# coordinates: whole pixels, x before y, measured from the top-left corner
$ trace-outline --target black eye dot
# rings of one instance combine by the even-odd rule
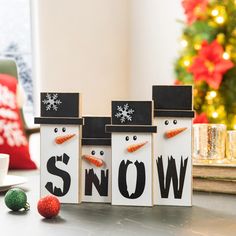
[[[169,121],[167,120],[165,120],[165,125],[168,125],[169,123]]]
[[[137,140],[137,136],[133,136],[133,140]]]
[[[64,128],[63,126],[62,131],[65,132],[66,130],[65,126]]]
[[[126,141],[129,141],[129,136],[126,136],[125,140],[126,138]]]
[[[93,149],[91,153],[93,155],[95,155],[95,151]]]
[[[100,151],[100,155],[104,155],[104,151]]]
[[[174,119],[173,124],[177,124],[177,120],[175,120]]]
[[[56,134],[58,132],[58,128],[55,128],[54,131]]]

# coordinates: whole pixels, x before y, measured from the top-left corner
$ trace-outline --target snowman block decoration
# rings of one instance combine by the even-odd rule
[[[154,138],[154,205],[167,205],[192,206],[192,156],[191,158],[192,150],[192,119],[194,116],[194,112],[192,109],[192,86],[153,86],[153,92],[152,94],[154,102],[154,123],[157,127],[158,131]]]
[[[153,106],[152,101],[112,101],[112,125],[106,125],[106,131],[112,133],[112,205],[148,206],[153,206],[152,191],[152,170],[153,154],[152,149],[153,133],[156,132],[156,127],[152,126],[153,112]]]
[[[35,118],[35,123],[40,124],[41,144],[41,165],[40,178],[40,194],[43,196],[50,194],[57,196],[60,200],[61,203],[79,203],[81,200],[79,187],[80,185],[80,165],[81,139],[81,129],[80,127],[83,123],[83,119],[79,117],[79,93],[55,93],[52,92],[48,93],[41,93],[41,117]]]
[[[85,116],[84,119],[84,125],[82,131],[82,201],[87,202],[102,202],[106,203],[111,202],[111,133],[105,133],[105,125],[111,123],[111,117],[93,117]]]

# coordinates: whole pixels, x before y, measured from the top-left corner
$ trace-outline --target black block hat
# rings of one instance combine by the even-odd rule
[[[180,86],[172,85],[174,86],[159,85],[157,86],[153,86],[152,89],[152,96],[154,103],[154,117],[187,117],[191,118],[194,117],[194,114],[192,102],[193,98],[192,91],[192,86]]]
[[[111,125],[106,125],[106,132],[152,132],[150,133],[156,132],[156,126],[152,126],[153,112],[153,102],[151,101],[112,101],[112,121]]]
[[[81,125],[83,124],[83,120],[80,116],[79,109],[80,108],[79,103],[79,93],[63,93],[49,92],[47,93],[41,93],[40,99],[41,105],[41,117],[36,117],[35,119],[35,123],[38,124],[66,124]]]
[[[105,125],[107,124],[111,124],[111,117],[99,117],[91,116],[82,117],[84,118],[84,124],[82,130],[82,145],[101,145],[110,146],[111,144],[111,134],[105,132]]]

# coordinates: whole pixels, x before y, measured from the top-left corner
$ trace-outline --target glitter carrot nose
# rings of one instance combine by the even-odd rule
[[[186,127],[182,128],[178,128],[167,131],[166,131],[164,135],[166,139],[167,138],[168,139],[173,137],[179,134],[187,129]]]
[[[69,135],[59,136],[55,138],[55,142],[58,144],[61,144],[69,140],[75,136],[75,134],[67,134]]]
[[[141,143],[135,144],[128,146],[127,151],[131,153],[136,151],[142,147],[149,142],[146,141]]]
[[[97,157],[88,155],[83,155],[82,158],[92,164],[98,167],[100,167],[104,165],[104,164],[103,160]]]

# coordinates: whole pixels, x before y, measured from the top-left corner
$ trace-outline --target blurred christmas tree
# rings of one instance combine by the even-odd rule
[[[175,84],[194,84],[194,107],[197,113],[196,122],[223,123],[227,124],[228,129],[236,129],[236,0],[184,0],[182,3],[187,18],[181,39],[181,43],[182,47],[181,54],[176,63],[175,68],[177,79]]]

